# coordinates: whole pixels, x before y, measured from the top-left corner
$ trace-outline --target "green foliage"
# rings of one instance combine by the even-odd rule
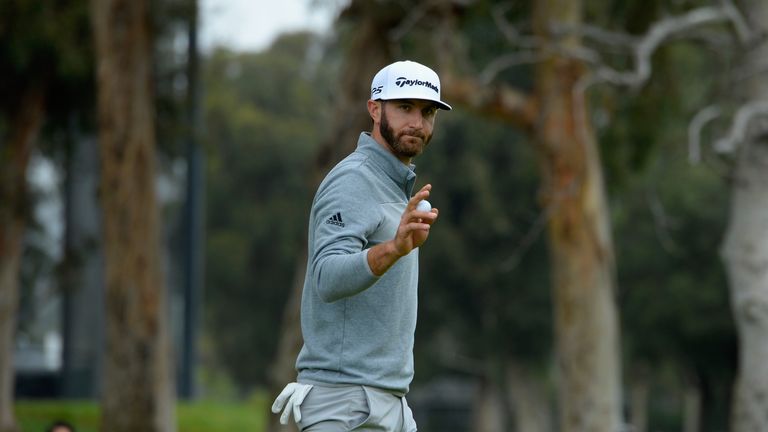
[[[696,44],[680,42],[663,46],[654,58],[653,66],[654,74],[650,81],[637,92],[629,95],[621,89],[604,86],[597,90],[593,98],[593,104],[603,119],[598,129],[604,166],[609,179],[608,186],[611,193],[620,193],[629,177],[645,171],[663,142],[676,147],[687,148],[688,130],[687,126],[696,112],[709,104],[713,95],[717,93],[719,70],[724,67],[722,62]],[[711,73],[699,73],[695,71],[708,71]]]
[[[606,111],[609,119],[600,131],[600,140],[613,214],[625,346],[629,351],[628,359],[647,362],[673,361],[685,371],[723,371],[727,380],[734,366],[732,356],[735,343],[727,293],[727,286],[718,252],[725,227],[728,191],[724,181],[712,165],[690,165],[687,160],[688,125],[695,112],[708,104],[717,90],[719,73],[724,63],[695,43],[680,41],[663,46],[654,57],[652,79],[636,94],[625,95],[618,90],[601,89],[595,99],[597,109]]]
[[[726,223],[728,191],[724,180],[709,166],[693,166],[687,163],[683,149],[677,146],[656,155],[655,161],[644,174],[633,180],[623,193],[613,199],[623,331],[626,367],[629,379],[637,366],[667,364],[677,372],[671,384],[681,386],[689,382],[695,382],[702,386],[706,399],[707,431],[726,426],[729,390],[736,366],[736,339],[730,307],[727,283],[718,252]],[[650,381],[658,383],[661,377],[654,372]]]
[[[77,432],[97,432],[99,424],[99,407],[95,402],[85,401],[17,401],[15,405],[15,412],[21,432],[44,432],[53,421],[67,421],[77,428]]]
[[[8,0],[0,2],[0,172],[12,171],[8,164],[15,161],[8,157],[14,127],[26,127],[18,117],[31,93],[42,95],[43,112],[39,136],[43,138],[33,144],[33,153],[41,147],[46,153],[63,154],[64,147],[63,131],[77,123],[93,105],[92,76],[93,68],[87,0],[76,0],[65,2],[43,2],[24,0]],[[36,221],[33,209],[36,202],[55,199],[54,195],[44,196],[30,183],[21,198],[27,231],[19,277],[21,283],[18,334],[33,338],[38,337],[32,330],[38,316],[34,287],[44,278],[53,276],[58,263],[49,243],[43,221]],[[0,207],[11,205],[0,197]]]
[[[311,194],[308,174],[311,170],[315,150],[323,138],[329,103],[325,93],[328,86],[327,64],[306,60],[314,38],[309,34],[295,34],[278,39],[270,50],[256,54],[215,51],[206,62],[205,72],[206,92],[205,110],[206,124],[205,145],[208,150],[208,210],[206,326],[220,362],[230,373],[242,392],[266,382],[269,365],[275,350],[283,308],[294,276],[294,268],[302,253]]]
[[[603,118],[598,129],[613,217],[625,367],[627,384],[637,379],[636,371],[652,367],[645,375],[651,388],[650,428],[680,428],[680,403],[662,396],[675,388],[679,391],[695,382],[703,392],[705,430],[723,429],[727,423],[730,388],[735,368],[736,343],[726,281],[718,252],[726,223],[729,191],[721,174],[712,163],[693,165],[688,162],[688,124],[698,110],[710,104],[719,91],[721,73],[728,64],[727,56],[718,58],[699,43],[682,40],[664,44],[653,58],[653,75],[645,86],[633,93],[603,85],[593,93],[593,107]],[[624,24],[638,34],[660,16],[638,17],[629,13],[625,19],[642,19],[646,23]],[[686,9],[657,4],[660,13],[680,13]]]
[[[719,345],[719,353],[727,353],[734,343],[725,276],[718,253],[727,215],[727,188],[724,181],[707,166],[689,166],[677,151],[678,161],[670,160],[668,155],[659,155],[665,163],[656,163],[649,172],[634,182],[632,187],[613,201],[619,251],[619,273],[625,310],[625,321],[638,337],[632,339],[633,357],[642,356],[651,361],[659,360],[659,356],[676,355],[692,363],[726,360],[723,356],[706,355],[716,341]],[[655,333],[665,328],[658,338],[644,338],[640,336]]]
[[[0,111],[5,116],[11,116],[16,112],[21,95],[29,89],[38,87],[44,89],[47,115],[46,125],[50,128],[70,125],[75,112],[82,114],[93,106],[93,57],[87,0],[77,0],[66,2],[42,2],[26,0],[0,1]],[[0,120],[0,138],[4,132],[2,128],[4,120]]]
[[[44,66],[55,66],[58,73],[64,76],[79,76],[87,73],[91,66],[87,53],[80,44],[89,40],[89,29],[87,17],[88,1],[54,2],[42,2],[26,0],[11,0],[0,3],[0,37],[3,41],[1,57],[7,67],[3,69],[4,73],[15,74],[17,79],[30,79],[52,71],[43,69]],[[34,72],[33,77],[24,73]]]
[[[439,114],[435,141],[417,161],[420,182],[433,184],[431,203],[440,210],[441,217],[431,233],[429,243],[421,249],[420,312],[417,340],[418,360],[422,361],[417,378],[424,378],[454,369],[462,364],[462,359],[481,364],[487,359],[503,360],[509,357],[542,365],[550,351],[551,335],[548,270],[539,211],[536,204],[537,176],[532,152],[526,141],[508,127],[457,111]]]
[[[267,406],[271,401],[261,394],[256,397],[241,403],[199,402],[179,405],[177,411],[178,424],[179,432],[199,432],[260,431],[264,429],[266,422],[265,416],[268,411]]]

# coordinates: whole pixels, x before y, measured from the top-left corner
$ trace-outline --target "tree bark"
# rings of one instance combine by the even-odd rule
[[[747,432],[768,430],[768,216],[768,125],[763,117],[762,122],[753,121],[746,140],[740,144],[733,176],[729,222],[721,252],[728,275],[732,308],[739,338],[739,363],[733,399],[731,426],[732,432]],[[742,3],[752,29],[757,37],[743,55],[742,70],[764,70],[768,65],[768,42],[765,37],[768,26],[768,4],[761,0],[750,0]],[[739,101],[768,99],[768,85],[763,74],[757,74],[740,85],[744,92],[738,93]]]
[[[155,148],[154,109],[151,74],[152,66],[152,43],[150,27],[149,4],[148,0],[91,0],[97,64],[98,111],[101,170],[100,195],[103,213],[105,271],[106,285],[106,347],[104,359],[101,430],[106,432],[175,431],[175,418],[169,342],[166,325],[166,290],[160,264],[159,214],[155,191]]]
[[[633,369],[635,369],[630,379],[629,422],[632,428],[632,432],[648,432],[648,427],[649,408],[648,406],[650,386],[649,379],[648,369],[644,364]]]
[[[560,372],[560,430],[564,432],[615,432],[621,428],[621,410],[619,336],[615,292],[614,252],[603,176],[595,137],[588,120],[588,109],[585,98],[576,91],[585,71],[583,63],[547,49],[557,45],[559,52],[580,48],[579,36],[571,35],[556,40],[551,31],[553,24],[577,29],[582,23],[582,6],[580,1],[560,0],[545,0],[534,3],[534,29],[540,41],[543,60],[536,65],[535,93],[539,108],[534,135],[543,183],[542,205],[551,212],[548,229],[553,278],[556,346]]]
[[[0,432],[16,432],[18,428],[13,410],[15,373],[13,363],[13,356],[19,297],[19,278],[23,239],[27,219],[26,172],[32,149],[40,130],[44,115],[44,93],[41,87],[29,88],[22,97],[20,106],[17,114],[10,123],[12,127],[8,140],[0,149],[0,229]]]
[[[309,176],[313,190],[319,185],[323,177],[331,167],[355,148],[360,132],[371,129],[371,121],[364,104],[370,97],[370,81],[378,70],[392,61],[391,49],[385,38],[387,34],[397,23],[401,17],[398,8],[386,3],[373,5],[361,0],[354,0],[341,14],[340,20],[357,19],[355,35],[340,73],[339,92],[328,137],[318,150],[313,170]],[[297,259],[291,290],[283,315],[277,352],[271,371],[270,394],[273,400],[286,384],[296,380],[295,360],[303,344],[300,322],[300,307],[306,268],[306,248]],[[279,424],[279,416],[269,413],[267,432],[295,430],[291,421],[287,427]]]
[[[737,164],[733,188],[730,220],[723,249],[723,255],[729,279],[732,307],[739,337],[739,366],[733,401],[732,430],[738,432],[768,430],[768,221],[765,216],[768,206],[768,148],[765,143],[751,142],[745,143]]]
[[[473,400],[472,415],[472,432],[503,432],[505,420],[503,401],[499,394],[499,389],[497,383],[487,378],[480,378]]]
[[[702,424],[702,393],[699,387],[696,383],[689,383],[684,386],[682,394],[683,400],[683,432],[700,432]]]
[[[507,370],[508,383],[507,388],[510,394],[515,427],[514,431],[529,432],[549,432],[553,431],[554,422],[552,420],[552,414],[544,381],[538,378],[534,370],[527,366],[510,361]]]

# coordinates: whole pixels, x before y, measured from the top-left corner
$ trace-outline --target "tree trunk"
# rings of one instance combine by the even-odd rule
[[[739,337],[739,365],[733,403],[732,430],[738,432],[768,430],[768,220],[765,216],[768,211],[768,149],[764,134],[761,143],[757,137],[751,142],[745,142],[737,163],[732,195],[731,215],[723,250],[731,292],[731,300]]]
[[[560,430],[564,432],[616,432],[621,426],[619,335],[615,295],[614,254],[601,166],[594,134],[588,121],[588,109],[585,98],[577,93],[577,86],[584,73],[584,66],[578,61],[558,54],[548,48],[557,44],[559,50],[578,49],[581,43],[578,36],[570,35],[556,40],[551,31],[554,25],[577,28],[581,25],[581,2],[568,0],[545,0],[534,3],[534,29],[542,44],[542,61],[537,64],[535,91],[539,106],[539,115],[534,133],[543,184],[543,205],[552,214],[547,225],[552,262],[556,344],[560,373]]]
[[[508,379],[507,388],[510,395],[515,426],[514,430],[522,432],[553,432],[552,414],[546,389],[543,380],[539,379],[531,368],[514,362],[509,362],[507,370]]]
[[[694,383],[689,383],[684,386],[683,391],[683,432],[700,432],[702,425],[702,393],[698,385]]]
[[[768,125],[763,118],[761,122],[753,121],[746,140],[740,144],[733,176],[730,218],[721,252],[727,272],[731,294],[731,302],[739,338],[739,364],[733,399],[731,426],[732,432],[747,432],[768,430],[768,217]],[[768,4],[762,0],[750,0],[742,3],[748,20],[757,37],[747,52],[743,53],[743,70],[764,71],[768,63],[768,41],[765,37],[768,26]],[[768,85],[762,72],[739,84],[744,91],[739,103],[746,99],[761,100],[768,99]]]
[[[472,432],[504,432],[504,427],[505,419],[503,402],[499,394],[499,389],[497,383],[490,379],[480,378],[473,400],[472,415]]]
[[[175,418],[169,342],[167,334],[166,291],[160,263],[159,214],[155,191],[155,149],[154,110],[151,74],[152,66],[152,45],[150,30],[149,2],[145,0],[92,0],[92,14],[97,64],[98,111],[101,170],[100,195],[103,213],[105,273],[106,333],[101,430],[106,432],[175,431]]]
[[[0,258],[0,432],[13,432],[17,430],[17,426],[13,410],[14,400],[14,378],[15,374],[13,362],[14,340],[16,328],[16,322],[19,299],[19,273],[21,249],[21,243],[24,227],[23,220],[9,220],[3,215],[1,223],[0,244],[2,251]]]
[[[647,368],[644,365],[637,368],[630,380],[630,389],[629,412],[630,419],[629,423],[632,428],[632,432],[648,432],[648,423],[649,409],[648,405],[649,397],[649,376]]]
[[[0,432],[13,432],[18,430],[13,409],[14,395],[14,376],[13,355],[19,297],[19,278],[22,243],[28,210],[26,199],[26,172],[32,148],[41,128],[44,112],[44,98],[42,88],[30,89],[23,95],[18,113],[10,123],[12,128],[8,141],[0,149],[0,349]]]
[[[530,96],[503,85],[485,86],[470,78],[462,78],[449,73],[443,83],[447,99],[477,112],[501,119],[531,134],[536,146],[542,179],[542,204],[549,215],[548,231],[553,277],[553,292],[555,316],[555,334],[558,356],[560,403],[560,430],[564,432],[616,432],[621,426],[620,356],[618,320],[615,296],[615,266],[609,214],[597,143],[590,125],[587,104],[577,87],[585,71],[584,64],[563,54],[580,48],[581,42],[576,34],[560,37],[553,36],[553,26],[578,29],[582,24],[582,2],[574,0],[543,0],[534,2],[534,29],[541,59],[536,65],[534,95]]]
[[[377,71],[392,61],[391,49],[383,38],[400,20],[399,9],[387,3],[374,5],[362,0],[354,0],[341,14],[340,20],[356,19],[355,36],[340,72],[339,88],[340,92],[336,104],[328,137],[318,151],[313,171],[310,175],[311,187],[314,190],[331,167],[355,148],[360,133],[371,128],[371,122],[365,104],[370,97],[370,82]],[[284,311],[276,357],[271,368],[270,394],[273,400],[286,384],[296,380],[295,361],[303,343],[300,324],[300,307],[306,268],[307,253],[305,249],[303,254],[297,258],[291,290]],[[285,428],[278,423],[279,416],[269,413],[267,431],[295,430],[292,422]]]

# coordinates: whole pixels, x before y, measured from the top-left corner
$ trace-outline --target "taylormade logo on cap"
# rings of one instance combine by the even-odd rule
[[[451,106],[440,100],[440,79],[432,69],[413,61],[400,61],[391,64],[379,71],[373,79],[371,87],[371,99],[378,100],[405,99],[417,99],[434,101],[440,109],[451,110]]]
[[[395,83],[398,87],[418,85],[421,86],[425,86],[431,89],[439,95],[439,88],[435,85],[430,82],[418,80],[419,79],[413,80],[408,79],[405,77],[398,77]]]

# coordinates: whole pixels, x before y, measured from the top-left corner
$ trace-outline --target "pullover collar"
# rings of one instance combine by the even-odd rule
[[[380,144],[367,132],[362,132],[359,138],[356,151],[360,152],[370,158],[372,162],[389,176],[406,194],[406,198],[410,198],[413,192],[416,176],[414,164],[405,165],[390,152]]]

